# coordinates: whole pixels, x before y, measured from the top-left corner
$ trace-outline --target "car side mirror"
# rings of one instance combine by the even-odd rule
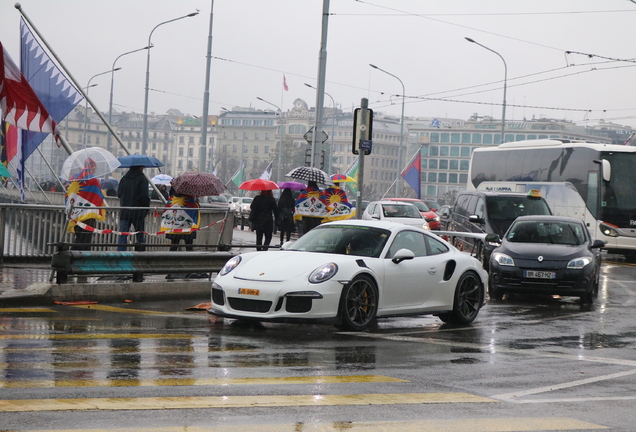
[[[468,218],[469,222],[475,223],[478,224],[483,224],[484,222],[484,220],[478,216],[476,215],[470,215]]]
[[[501,239],[498,234],[487,234],[485,238],[486,243],[494,244],[499,245],[501,244]]]
[[[591,247],[592,249],[597,248],[601,248],[605,246],[606,245],[606,241],[595,239]]]
[[[403,249],[398,250],[394,255],[392,259],[392,263],[399,264],[401,261],[413,259],[415,257],[414,252],[408,249],[403,248]]]

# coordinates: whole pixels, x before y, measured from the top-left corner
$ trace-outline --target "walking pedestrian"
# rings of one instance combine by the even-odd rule
[[[294,219],[295,205],[295,201],[292,195],[292,192],[290,188],[285,188],[281,194],[278,202],[279,218],[280,240],[280,245],[282,245],[286,236],[286,241],[290,241],[291,235],[295,227]]]
[[[120,199],[120,207],[149,207],[150,201],[148,190],[149,183],[143,172],[143,166],[132,166],[122,178],[118,187],[118,196]],[[139,245],[145,244],[145,218],[149,211],[144,209],[136,208],[129,209],[123,208],[120,211],[120,219],[119,228],[120,232],[129,232],[132,226],[137,232],[136,238]],[[117,251],[126,251],[127,235],[119,235]],[[139,251],[145,250],[143,246],[138,246]]]
[[[256,232],[256,239],[257,251],[267,250],[268,249],[260,246],[269,246],[272,239],[274,224],[274,219],[278,224],[279,214],[278,207],[271,190],[263,190],[260,194],[256,196],[250,205],[251,210],[249,219],[250,219],[252,230]]]

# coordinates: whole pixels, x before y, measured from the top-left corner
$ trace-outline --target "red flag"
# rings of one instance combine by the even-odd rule
[[[0,109],[2,113],[2,119],[6,122],[24,130],[35,132],[51,133],[55,134],[57,139],[58,132],[56,123],[52,118],[20,70],[10,57],[4,46],[0,42],[0,79]]]
[[[284,74],[283,81],[283,87],[285,91],[288,91],[289,89],[287,84],[285,75]]]

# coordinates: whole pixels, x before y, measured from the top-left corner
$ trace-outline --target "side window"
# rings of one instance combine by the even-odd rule
[[[471,196],[466,209],[467,211],[467,216],[475,214],[475,210],[476,210],[478,196],[474,195],[475,196]]]
[[[454,214],[462,215],[466,215],[467,210],[466,210],[468,199],[469,201],[470,195],[460,195],[457,199],[457,201],[455,207]]]
[[[429,236],[424,236],[427,244],[427,249],[428,255],[436,255],[448,252],[449,248],[442,242],[434,238]]]
[[[424,237],[426,237],[424,234],[412,231],[402,231],[396,235],[389,249],[389,251],[386,257],[391,259],[397,251],[401,249],[407,249],[413,251],[416,257],[427,256],[427,249]]]
[[[483,219],[485,218],[485,203],[483,198],[479,196],[476,206],[475,211],[473,214]]]
[[[380,218],[380,214],[382,207],[380,204],[376,204],[373,208],[372,211],[372,215],[377,217]]]

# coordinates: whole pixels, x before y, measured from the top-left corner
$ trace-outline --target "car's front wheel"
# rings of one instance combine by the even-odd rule
[[[364,275],[359,275],[344,287],[339,306],[340,328],[355,331],[363,331],[373,324],[377,316],[378,304],[378,290],[375,283],[371,277]]]
[[[452,312],[440,314],[439,318],[446,323],[459,324],[469,324],[474,321],[478,314],[482,304],[484,295],[481,281],[478,275],[473,272],[467,272],[462,275],[457,284],[455,292],[454,303]]]

